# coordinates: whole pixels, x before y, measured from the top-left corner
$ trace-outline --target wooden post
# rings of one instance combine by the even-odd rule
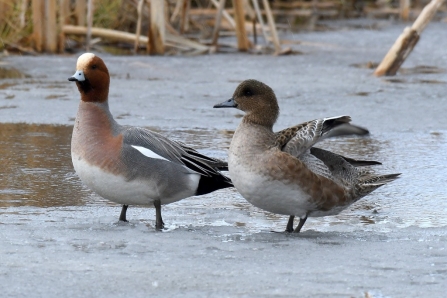
[[[410,0],[400,0],[399,3],[399,11],[400,19],[404,21],[408,21],[409,20],[410,4]]]
[[[57,35],[58,37],[57,30],[57,19],[56,0],[45,0],[45,17],[44,22],[45,20],[44,31],[45,29],[44,36],[44,49],[46,52],[55,53],[57,52]]]
[[[264,26],[265,26],[265,24],[262,17],[258,2],[258,0],[252,0],[253,6],[258,19],[259,23],[261,27],[261,30],[263,34],[265,41],[266,45],[267,44],[269,43],[269,39]]]
[[[149,36],[149,40],[148,47],[150,55],[163,55],[165,50],[165,23],[164,16],[165,18],[164,7],[164,0],[150,0],[150,15]]]
[[[222,15],[223,13],[223,16],[230,25],[232,28],[236,28],[236,25],[234,20],[229,14],[227,11],[223,10]],[[219,2],[218,4],[217,0],[210,0],[213,5],[217,8],[219,8]]]
[[[142,15],[142,11],[144,3],[145,0],[139,0],[137,8],[138,17],[137,21],[136,30],[136,37],[134,45],[134,54],[136,54],[138,53],[139,43],[139,39],[141,32]]]
[[[271,33],[273,43],[275,48],[275,51],[278,55],[281,51],[281,47],[275,24],[268,0],[263,0],[263,3],[266,14]]]
[[[37,52],[44,52],[56,53],[58,44],[57,42],[58,32],[57,21],[56,0],[32,0],[33,26],[33,34],[34,46]]]
[[[86,51],[88,52],[90,51],[91,37],[91,29],[93,25],[93,0],[88,0],[87,5],[87,26],[86,43]]]
[[[76,0],[74,12],[75,17],[77,22],[76,21],[76,25],[81,26],[85,26],[86,24],[86,18],[87,4],[86,0]]]
[[[181,11],[180,28],[180,33],[182,34],[189,29],[189,14],[190,4],[190,0],[183,0],[183,6]]]
[[[219,37],[220,26],[224,9],[225,7],[226,0],[220,0],[218,9],[215,22],[215,25],[212,36],[212,44],[213,46],[217,46],[217,42]]]
[[[176,19],[180,13],[180,11],[183,6],[183,1],[185,0],[177,0],[176,5],[170,19],[170,22],[173,23],[177,20]]]
[[[32,0],[32,7],[33,29],[33,35],[34,47],[37,52],[42,52],[43,48],[43,43],[44,35],[43,37],[44,25],[44,12],[45,4],[43,1],[39,0]]]
[[[65,49],[65,35],[63,31],[63,26],[67,24],[67,17],[70,13],[69,8],[69,0],[59,0],[59,11],[58,32],[58,51],[59,53],[63,53]]]
[[[176,5],[172,14],[170,20],[171,23],[175,22],[176,18],[180,15],[180,19],[179,30],[182,35],[188,28],[189,21],[188,19],[188,15],[190,7],[190,0],[177,0]]]
[[[375,76],[381,76],[385,75],[390,76],[395,75],[402,64],[411,52],[417,43],[422,32],[431,20],[438,9],[445,0],[433,0],[425,6],[421,13],[411,27],[406,27],[403,32],[396,41],[377,68],[374,73]]]
[[[20,22],[20,29],[24,28],[26,24],[26,14],[29,1],[27,0],[21,0],[20,11],[20,18],[19,16]],[[2,15],[1,17],[0,15],[0,19],[3,19]]]
[[[238,43],[238,47],[239,51],[247,51],[249,48],[249,44],[246,31],[245,25],[245,21],[244,4],[242,0],[233,0],[234,13],[234,17],[236,25],[236,34]]]

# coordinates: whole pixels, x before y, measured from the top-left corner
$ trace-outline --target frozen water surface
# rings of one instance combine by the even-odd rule
[[[340,137],[327,140],[319,145],[349,156],[382,161],[384,165],[375,167],[378,172],[402,172],[404,178],[379,189],[338,216],[333,216],[309,220],[305,227],[323,231],[331,230],[337,225],[344,229],[363,227],[367,225],[375,224],[387,231],[393,228],[413,226],[424,227],[443,227],[447,225],[445,192],[442,188],[447,159],[442,156],[447,150],[446,138],[440,133],[404,133],[380,133],[365,137]],[[119,206],[101,198],[83,186],[72,169],[69,145],[72,127],[60,125],[0,123],[1,139],[0,155],[5,162],[1,173],[0,192],[0,207],[24,206],[47,207],[72,206]],[[280,230],[284,228],[286,217],[265,212],[252,206],[233,190],[222,190],[210,195],[192,198],[164,207],[165,220],[178,226],[199,225],[226,225],[244,227],[251,232],[261,231],[267,229]],[[172,138],[184,141],[207,155],[225,159],[226,155],[225,151],[231,140],[231,133],[220,133],[214,130],[162,130],[155,128],[149,128]],[[138,209],[138,214],[150,222],[154,217],[152,209],[132,207]],[[233,219],[239,211],[242,215],[248,213],[252,215],[240,221]],[[230,218],[221,218],[219,209],[230,210]],[[430,179],[420,179],[421,171]],[[413,147],[406,145],[414,141]],[[252,222],[252,217],[260,217]],[[120,207],[115,207],[117,213]],[[208,214],[210,209],[215,211]]]
[[[371,69],[361,67],[369,61],[378,63],[405,26],[385,22],[364,22],[359,24],[348,22],[327,23],[337,30],[320,33],[289,34],[285,39],[300,40],[292,46],[305,54],[285,57],[257,56],[237,54],[190,57],[117,57],[102,55],[111,73],[110,106],[119,123],[144,126],[186,143],[211,156],[226,159],[226,151],[242,114],[235,110],[213,110],[212,105],[229,98],[239,82],[248,78],[261,79],[276,91],[282,111],[276,130],[310,119],[343,114],[351,115],[354,123],[367,127],[372,133],[367,137],[345,137],[326,140],[321,146],[355,158],[373,159],[383,162],[374,170],[384,173],[402,172],[401,178],[369,195],[337,216],[309,219],[299,236],[270,232],[284,230],[288,218],[260,210],[250,205],[233,189],[222,190],[206,196],[194,197],[163,207],[162,212],[168,228],[163,233],[154,231],[154,208],[131,206],[128,211],[129,223],[117,223],[120,207],[99,197],[82,185],[72,168],[70,154],[71,131],[79,99],[76,87],[66,80],[74,71],[77,56],[10,57],[2,61],[2,67],[13,69],[15,76],[0,79],[0,256],[0,283],[3,297],[90,297],[158,296],[205,297],[363,297],[366,291],[373,297],[439,297],[447,293],[447,157],[447,72],[447,40],[441,38],[447,28],[446,22],[430,24],[399,75],[392,78],[373,78]]]

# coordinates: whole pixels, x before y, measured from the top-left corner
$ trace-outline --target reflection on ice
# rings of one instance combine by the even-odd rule
[[[378,229],[385,231],[412,226],[423,227],[438,227],[447,226],[447,202],[444,189],[445,179],[444,173],[447,166],[447,160],[444,156],[447,151],[446,132],[439,131],[428,133],[410,133],[373,135],[369,137],[350,137],[329,139],[318,145],[335,152],[356,158],[382,161],[383,165],[371,169],[380,172],[402,172],[402,178],[364,198],[337,216],[309,219],[303,232],[322,231],[351,231],[361,229]],[[129,218],[131,222],[122,226],[115,222],[120,210],[119,206],[101,198],[83,186],[72,168],[70,153],[71,126],[63,126],[16,124],[0,124],[0,156],[2,163],[0,186],[0,213],[7,214],[9,206],[33,206],[49,208],[41,212],[51,212],[51,207],[70,206],[84,206],[91,207],[91,217],[101,216],[97,208],[110,208],[115,215],[107,222],[117,228],[127,228],[139,222],[153,228],[154,209],[135,206],[129,206]],[[234,189],[226,189],[209,195],[189,198],[163,207],[163,213],[168,232],[178,229],[189,229],[193,231],[201,227],[216,227],[228,229],[228,236],[221,236],[223,241],[247,240],[247,236],[261,232],[282,231],[287,221],[287,217],[263,211],[246,202]],[[198,130],[158,131],[173,139],[181,140],[208,155],[225,159],[233,131]],[[77,212],[76,208],[66,213]]]

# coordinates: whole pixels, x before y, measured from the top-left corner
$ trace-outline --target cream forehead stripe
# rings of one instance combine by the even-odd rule
[[[77,63],[77,68],[78,70],[83,68],[83,66],[88,65],[92,59],[96,57],[95,54],[91,53],[84,53],[78,58]]]

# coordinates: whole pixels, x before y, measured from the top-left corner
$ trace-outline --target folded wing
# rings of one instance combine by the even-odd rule
[[[123,141],[125,147],[131,147],[139,151],[148,157],[163,159],[176,164],[181,165],[199,174],[206,176],[212,176],[217,174],[219,169],[227,169],[227,163],[218,159],[212,158],[204,155],[189,147],[182,143],[171,140],[158,133],[143,128],[135,127],[129,127],[123,133],[124,138]]]

